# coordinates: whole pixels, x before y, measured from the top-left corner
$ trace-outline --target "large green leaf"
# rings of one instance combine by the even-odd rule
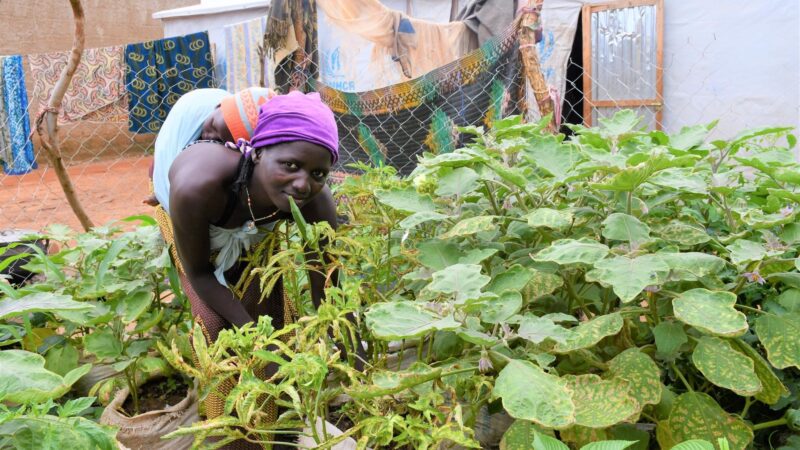
[[[542,227],[557,230],[562,230],[568,228],[572,224],[573,216],[571,212],[567,210],[559,210],[547,208],[537,208],[523,217],[527,220],[528,225],[532,227]]]
[[[494,216],[478,216],[461,220],[445,233],[439,236],[440,239],[449,239],[471,235],[484,231],[489,231],[494,229]]]
[[[470,302],[469,307],[469,311],[477,310],[483,322],[495,324],[504,322],[519,311],[522,306],[522,297],[519,292],[509,291],[505,291],[498,295],[490,295],[482,296],[477,302]]]
[[[411,215],[402,220],[399,224],[402,229],[410,229],[427,222],[438,222],[448,218],[449,216],[433,211],[425,211],[423,212],[418,212]]]
[[[678,354],[680,347],[688,342],[688,337],[684,329],[684,324],[671,321],[665,321],[660,323],[652,329],[655,340],[657,351],[657,356],[667,360],[674,360]]]
[[[663,153],[652,155],[646,162],[644,162],[632,167],[628,167],[601,183],[592,183],[591,187],[595,189],[617,191],[633,191],[648,180],[655,173],[671,166],[671,158]]]
[[[546,318],[529,315],[522,316],[517,334],[522,338],[537,344],[541,343],[548,338],[556,342],[565,343],[570,334],[568,330],[556,324],[551,320]]]
[[[682,192],[695,194],[706,195],[708,190],[708,185],[706,179],[699,174],[691,172],[694,169],[686,168],[672,168],[664,170],[649,178],[648,182],[661,186],[677,190]]]
[[[768,362],[755,349],[745,342],[740,339],[735,339],[730,341],[732,346],[746,355],[753,361],[755,372],[762,385],[762,390],[754,396],[756,399],[769,405],[774,404],[779,401],[781,397],[789,393],[787,388],[776,375]]]
[[[393,189],[389,190],[381,189],[375,191],[375,195],[378,201],[397,210],[409,213],[430,212],[435,210],[435,206],[430,196],[426,195],[420,195],[414,188],[408,188],[404,189]]]
[[[767,358],[774,367],[781,369],[792,367],[800,369],[800,313],[789,313],[780,315],[770,314],[763,314],[756,319],[754,326],[758,336],[767,353]]]
[[[705,440],[693,439],[681,443],[672,447],[671,450],[716,450],[713,444]]]
[[[632,245],[636,246],[648,240],[650,236],[650,228],[635,217],[627,214],[619,213],[612,213],[602,223],[603,226],[602,235],[608,239],[626,241]]]
[[[622,316],[618,313],[610,314],[599,316],[570,330],[569,335],[564,343],[557,344],[554,351],[558,353],[565,353],[594,346],[602,339],[609,336],[615,335],[621,331],[623,324]]]
[[[623,450],[628,448],[636,444],[636,441],[609,440],[605,441],[593,442],[581,447],[581,450]]]
[[[717,274],[724,269],[726,263],[723,259],[711,254],[696,252],[674,253],[663,252],[657,254],[671,269],[670,276],[670,280],[695,281],[703,277]]]
[[[22,350],[6,350],[0,352],[0,398],[5,401],[30,404],[47,402],[47,400],[59,398],[70,390],[71,385],[90,370],[92,364],[87,364],[74,369],[69,372],[63,377],[45,369],[45,359],[40,355]]]
[[[612,359],[609,363],[609,375],[615,379],[626,381],[628,394],[638,402],[640,410],[647,404],[657,404],[661,401],[663,386],[660,378],[661,374],[658,366],[652,359],[637,348],[632,348],[624,351]]]
[[[472,264],[456,264],[436,272],[432,275],[433,279],[431,283],[425,288],[431,291],[456,295],[456,300],[460,302],[480,297],[481,290],[491,279],[490,277],[482,274],[480,265]]]
[[[523,149],[523,153],[528,161],[532,164],[541,168],[559,182],[563,182],[572,174],[572,170],[581,159],[581,155],[576,147],[569,143],[563,143],[555,136],[547,136],[543,137],[537,137],[528,148]]]
[[[641,408],[638,403],[628,392],[627,383],[612,379],[604,380],[593,374],[567,375],[563,377],[567,384],[568,389],[572,392],[575,409],[575,424],[592,428],[605,428],[623,421],[639,412]]]
[[[99,360],[107,358],[112,359],[116,358],[121,355],[123,348],[122,343],[113,333],[109,328],[106,327],[97,329],[90,334],[86,335],[83,340],[84,346],[87,351],[95,355]]]
[[[407,339],[417,337],[433,331],[442,330],[452,330],[458,328],[460,324],[450,316],[442,317],[424,308],[420,304],[408,301],[378,303],[372,306],[365,314],[367,325],[376,338],[387,340]]]
[[[477,189],[479,185],[478,181],[480,177],[475,171],[467,167],[459,167],[445,174],[440,177],[436,194],[440,196],[461,196]]]
[[[152,291],[140,289],[123,298],[118,304],[117,313],[122,316],[124,321],[127,323],[135,321],[143,313],[144,313],[151,304],[153,300],[154,296]]]
[[[726,247],[730,253],[729,257],[732,263],[737,265],[749,262],[762,260],[767,254],[766,250],[762,244],[744,239],[738,239],[730,245]]]
[[[418,247],[419,253],[418,259],[424,265],[434,270],[441,270],[457,263],[462,254],[458,246],[451,242],[439,240],[432,240],[421,243]]]
[[[661,448],[671,448],[679,443],[693,439],[701,439],[716,443],[717,438],[726,438],[729,442],[731,450],[745,450],[753,438],[753,431],[747,424],[737,417],[726,413],[716,402],[713,398],[706,394],[697,392],[690,392],[680,395],[674,402],[668,420],[659,421],[657,429],[657,438]]]
[[[563,265],[581,263],[590,265],[602,259],[607,255],[609,251],[608,247],[596,241],[588,239],[562,239],[554,241],[550,246],[545,248],[536,254],[533,259],[539,261],[551,261]]]
[[[711,236],[702,227],[676,220],[673,220],[667,224],[657,228],[655,234],[665,240],[676,243],[685,247],[689,247],[701,244],[711,240]]]
[[[51,415],[35,416],[22,416],[13,418],[0,424],[0,440],[11,448],[26,449],[82,449],[115,450],[119,447],[115,437],[118,430],[114,427],[100,424],[83,417],[60,417]]]
[[[528,361],[512,360],[502,370],[496,379],[493,394],[501,399],[505,409],[513,418],[528,420],[548,428],[554,428],[558,429],[567,427],[574,423],[575,417],[575,406],[565,382],[557,377],[546,373],[541,369]]]
[[[681,293],[677,298],[673,299],[673,307],[675,315],[678,319],[708,334],[726,337],[736,337],[745,333],[748,328],[746,317],[743,313],[735,311],[736,295],[730,292],[720,291],[712,291],[701,288],[696,288]]]
[[[52,312],[57,313],[61,311],[85,311],[90,310],[94,307],[89,304],[74,301],[70,295],[57,294],[49,292],[40,292],[21,297],[17,299],[7,298],[0,301],[0,320],[12,317],[35,312]]]
[[[595,269],[588,272],[584,278],[588,281],[597,281],[612,287],[614,292],[624,303],[632,301],[649,285],[659,285],[666,281],[670,268],[664,261],[656,255],[649,254],[637,257],[633,259],[621,256],[602,260],[594,264]]]
[[[486,288],[487,291],[499,294],[507,290],[520,291],[529,283],[534,274],[534,270],[519,265],[515,265],[494,276]]]
[[[682,127],[678,133],[669,137],[669,143],[670,147],[680,150],[687,150],[702,144],[712,128],[716,125],[716,121],[708,125],[698,125]]]
[[[47,351],[45,358],[46,361],[45,366],[46,369],[59,375],[64,376],[72,370],[78,367],[79,363],[79,353],[72,344],[67,341],[62,344],[62,345],[54,347]]]
[[[692,361],[709,382],[720,387],[732,390],[742,396],[752,396],[762,391],[762,385],[754,370],[754,364],[752,360],[743,354],[733,349],[727,341],[716,337],[703,336],[698,342],[692,355]]]

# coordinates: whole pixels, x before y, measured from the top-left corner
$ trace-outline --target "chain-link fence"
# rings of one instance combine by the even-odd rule
[[[632,107],[645,114],[645,124],[664,126],[659,112],[673,110],[676,116],[690,108],[697,118],[718,99],[713,97],[675,105],[663,102],[658,43],[640,41],[646,37],[659,38],[656,34],[625,35],[622,18],[616,23],[619,47],[613,48],[615,33],[608,32],[615,24],[605,23],[605,42],[587,41],[581,33],[594,28],[578,25],[575,38],[564,44],[545,32],[536,32],[536,44],[521,43],[518,26],[487,41],[464,56],[409,81],[360,93],[339,91],[314,78],[325,68],[311,65],[317,55],[307,55],[303,68],[291,62],[273,68],[274,89],[285,92],[292,87],[318,91],[334,112],[340,129],[340,162],[335,169],[344,173],[352,162],[393,165],[403,175],[413,170],[417,156],[425,152],[446,152],[458,147],[464,139],[454,128],[465,125],[489,125],[493,119],[517,113],[534,119],[540,111],[525,69],[524,48],[535,46],[539,58],[545,61],[552,46],[567,47],[567,67],[556,77],[542,64],[543,77],[551,84],[546,96],[554,101],[554,112],[563,132],[569,132],[566,123],[585,123],[588,111],[594,121],[620,108]],[[132,124],[137,100],[130,97],[135,91],[130,76],[117,101],[125,114],[89,115],[65,122],[61,118],[58,135],[63,159],[79,199],[96,226],[129,215],[152,212],[142,201],[150,192],[149,170],[156,133],[158,125],[180,93],[200,87],[217,87],[222,77],[211,77],[206,63],[178,57],[182,70],[158,70],[147,64],[132,73],[150,81],[138,90],[150,106],[144,113],[146,123]],[[40,229],[53,222],[79,227],[38,139],[33,132],[32,144],[38,167],[23,175],[0,174],[0,228]],[[646,98],[656,103],[635,103],[629,93],[641,88],[647,90]],[[42,108],[37,95],[33,95],[26,114],[33,119]],[[598,82],[614,81],[614,87],[598,94]],[[657,25],[654,18],[638,16],[638,23]],[[622,64],[612,65],[602,58],[622,57]],[[88,78],[75,78],[77,92]],[[681,124],[674,122],[667,131],[677,131]],[[629,71],[625,75],[614,71],[618,66]],[[433,43],[417,42],[422,48]],[[602,64],[610,67],[604,74]],[[706,123],[719,117],[707,117]]]

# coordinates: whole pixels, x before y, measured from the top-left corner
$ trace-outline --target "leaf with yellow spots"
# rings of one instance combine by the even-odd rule
[[[623,321],[622,316],[618,313],[614,313],[597,317],[570,330],[570,334],[563,343],[558,343],[554,349],[555,353],[566,353],[577,350],[591,347],[595,345],[604,338],[619,333],[623,325]]]
[[[740,339],[735,339],[730,341],[731,345],[749,357],[754,362],[754,369],[763,387],[762,391],[755,395],[756,399],[766,404],[771,405],[777,402],[783,396],[789,393],[787,388],[775,374],[771,366],[761,355],[761,354],[748,344]]]
[[[742,396],[753,396],[762,390],[762,385],[754,370],[754,364],[752,360],[732,347],[727,341],[716,337],[703,336],[699,341],[692,355],[692,360],[694,364],[710,382],[717,386],[731,390]]]
[[[576,425],[574,426],[559,432],[561,440],[566,443],[571,444],[573,448],[580,448],[592,442],[602,441],[608,439],[609,437],[607,430],[603,429],[592,428]]]
[[[659,422],[656,432],[658,442],[661,448],[669,449],[681,442],[693,439],[702,439],[716,443],[718,438],[726,438],[729,442],[731,450],[745,450],[753,438],[753,431],[744,421],[724,411],[713,398],[706,394],[697,392],[689,392],[681,395],[675,400],[668,419]]]
[[[800,312],[780,315],[764,314],[757,318],[755,324],[756,333],[767,352],[767,358],[773,366],[779,369],[783,369],[794,366],[800,370]]]
[[[575,423],[575,405],[564,381],[558,377],[545,373],[542,369],[527,361],[517,360],[512,360],[501,371],[496,380],[494,390],[494,395],[501,398],[503,406],[509,415],[517,419],[529,420],[545,427],[558,429],[567,427]]]
[[[575,405],[575,424],[592,428],[605,428],[621,422],[637,413],[641,409],[638,402],[628,394],[627,382],[620,382],[620,380],[604,380],[597,375],[591,374],[584,375],[568,375],[561,378],[567,382],[567,386],[572,393],[573,401]]]
[[[632,348],[622,352],[609,362],[609,374],[612,378],[623,380],[628,384],[627,393],[637,400],[641,408],[648,404],[658,404],[661,400],[663,386],[660,379],[661,374],[658,365],[647,355],[643,353],[637,348]]]
[[[735,311],[736,295],[726,291],[711,291],[700,287],[683,292],[673,300],[673,308],[676,317],[685,323],[698,329],[704,333],[724,337],[737,337],[745,333],[748,328],[746,317],[743,313]]]
[[[524,420],[515,420],[504,434],[499,445],[500,450],[530,450],[537,432],[547,434],[553,437],[553,432],[549,430],[546,431],[542,428],[531,422]]]
[[[528,282],[522,290],[523,299],[526,303],[534,300],[538,298],[551,293],[563,285],[563,278],[557,275],[536,270]]]

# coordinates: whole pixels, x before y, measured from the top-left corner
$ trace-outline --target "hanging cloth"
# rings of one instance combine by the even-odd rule
[[[8,174],[18,175],[27,173],[37,168],[30,137],[30,124],[28,112],[28,101],[21,55],[13,56],[0,56],[0,86],[2,90],[0,110],[0,156],[4,171]]]
[[[129,95],[129,130],[136,133],[153,133],[158,132],[169,111],[178,99],[184,94],[195,89],[213,87],[214,81],[211,49],[207,31],[187,35],[134,44],[128,44],[125,49],[125,86]]]
[[[317,0],[320,10],[328,21],[375,44],[371,67],[362,69],[378,73],[388,57],[398,63],[405,80],[415,78],[453,61],[465,55],[476,48],[472,34],[463,22],[454,22],[442,24],[409,17],[401,11],[393,10],[383,5],[377,0]]]
[[[266,25],[266,17],[262,17],[224,27],[226,69],[225,84],[227,91],[236,92],[254,86],[262,86],[262,74],[266,67],[261,64],[262,58],[259,53],[263,47],[263,38]],[[267,84],[268,78],[265,74],[263,86]]]
[[[125,102],[123,46],[118,46],[87,49],[83,51],[81,58],[68,88],[63,98],[59,118],[63,122],[77,121],[120,122],[127,120],[127,106]],[[39,112],[45,107],[53,90],[69,60],[71,52],[54,52],[29,55],[28,62],[34,82],[32,97],[38,104]]]
[[[272,68],[274,83],[269,86],[282,93],[286,93],[291,90],[307,90],[309,80],[315,80],[319,77],[318,31],[316,0],[273,0],[270,9],[267,19],[264,37],[264,45],[273,64]],[[279,66],[283,57],[276,58],[276,54],[285,53],[289,49],[293,52],[292,57],[287,64]]]

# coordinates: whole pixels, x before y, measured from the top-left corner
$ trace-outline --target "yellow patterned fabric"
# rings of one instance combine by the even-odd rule
[[[123,122],[127,120],[127,107],[125,101],[123,46],[119,46],[85,49],[71,81],[63,98],[59,118],[63,122],[67,122],[80,120],[110,122]],[[28,61],[34,83],[33,90],[33,100],[38,103],[40,112],[47,104],[50,95],[70,57],[71,52],[52,52],[28,55]]]
[[[260,65],[259,49],[263,42],[263,37],[266,24],[266,16],[224,27],[225,37],[225,88],[230,92],[237,92],[252,86],[261,86],[262,72],[264,68]],[[262,79],[267,80],[266,75]]]

